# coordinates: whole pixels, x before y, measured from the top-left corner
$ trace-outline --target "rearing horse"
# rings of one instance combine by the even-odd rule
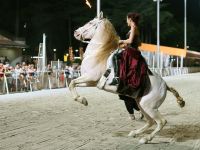
[[[119,38],[113,26],[108,19],[106,19],[101,16],[100,18],[95,18],[86,24],[75,31],[74,34],[75,38],[81,41],[88,39],[90,39],[89,43],[84,54],[84,58],[81,65],[81,76],[78,78],[71,81],[69,88],[73,96],[74,100],[79,102],[85,105],[88,105],[86,98],[79,95],[78,94],[75,88],[77,86],[96,86],[102,75],[105,73],[107,60],[110,55],[112,51],[116,50],[118,47],[118,42]],[[136,99],[137,104],[147,121],[145,125],[141,128],[135,131],[131,131],[128,136],[135,136],[142,133],[152,126],[156,122],[157,126],[153,132],[146,136],[140,139],[139,143],[146,143],[149,141],[151,141],[156,134],[158,132],[164,127],[167,121],[162,117],[158,109],[165,99],[166,97],[167,90],[171,91],[177,98],[178,103],[182,108],[185,104],[185,103],[178,93],[174,88],[169,88],[164,80],[158,75],[154,73],[155,74],[149,76],[151,83],[151,88],[148,94],[140,98]]]

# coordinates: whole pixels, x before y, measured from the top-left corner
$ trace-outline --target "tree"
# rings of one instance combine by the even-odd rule
[[[126,18],[126,14],[129,12],[137,12],[141,14],[140,28],[141,32],[141,36],[144,42],[151,42],[156,43],[156,30],[157,26],[156,21],[156,3],[155,3],[151,0],[147,0],[143,1],[139,0],[134,0],[134,2],[130,2],[130,0],[125,0],[121,1],[119,0],[117,1],[103,1],[102,8],[103,6],[103,10],[108,17],[115,26],[119,34],[119,35],[124,37],[127,32]],[[170,13],[167,9],[168,5],[164,3],[161,3],[160,21],[161,29],[161,41],[166,41],[167,36],[173,34],[174,31],[175,33],[175,29],[174,26],[171,26],[171,23],[174,22],[172,13]]]

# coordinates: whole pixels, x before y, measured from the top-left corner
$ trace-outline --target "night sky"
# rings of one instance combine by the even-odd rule
[[[58,56],[63,60],[63,54],[67,53],[69,45],[73,45],[75,50],[82,44],[73,38],[73,31],[78,27],[82,25],[86,22],[92,19],[96,14],[96,0],[90,0],[94,8],[90,9],[85,5],[85,0],[76,0],[72,1],[66,0],[8,0],[2,0],[0,3],[0,31],[9,35],[17,36],[25,38],[29,47],[27,50],[27,54],[32,55],[36,55],[38,46],[41,41],[42,43],[42,33],[47,33],[47,43],[48,57],[51,59],[53,53],[53,49],[56,48],[58,52]],[[166,9],[173,14],[176,21],[183,24],[184,14],[184,0],[163,0],[162,4],[163,3],[167,3],[168,5]],[[200,28],[200,0],[188,0],[188,23],[191,24],[197,28]],[[102,11],[106,7],[104,4],[106,0],[102,0]],[[120,20],[124,21],[124,17]],[[183,36],[183,30],[181,34]],[[121,33],[118,34],[122,35]]]
[[[200,0],[187,0],[187,16],[188,22],[196,23],[200,23]],[[175,16],[177,20],[183,22],[184,16],[184,0],[164,0],[162,1],[170,4],[169,10],[170,8],[170,11],[174,14],[174,18]]]

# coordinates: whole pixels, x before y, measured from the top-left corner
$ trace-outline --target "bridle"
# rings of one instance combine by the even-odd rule
[[[83,35],[83,33],[87,32],[92,28],[94,27],[94,29],[95,27],[94,32],[92,36],[93,37],[98,27],[103,21],[104,20],[99,20],[99,21],[85,30],[83,32],[82,28],[78,29],[81,31],[79,31],[81,36],[80,37],[80,41],[84,43],[91,44],[89,43],[97,44],[101,44],[103,43],[91,42],[91,40],[85,40],[82,35]]]

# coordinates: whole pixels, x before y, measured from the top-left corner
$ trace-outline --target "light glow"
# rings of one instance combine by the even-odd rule
[[[86,5],[88,5],[88,7],[92,8],[90,7],[92,7],[89,1],[87,0],[86,1]]]

